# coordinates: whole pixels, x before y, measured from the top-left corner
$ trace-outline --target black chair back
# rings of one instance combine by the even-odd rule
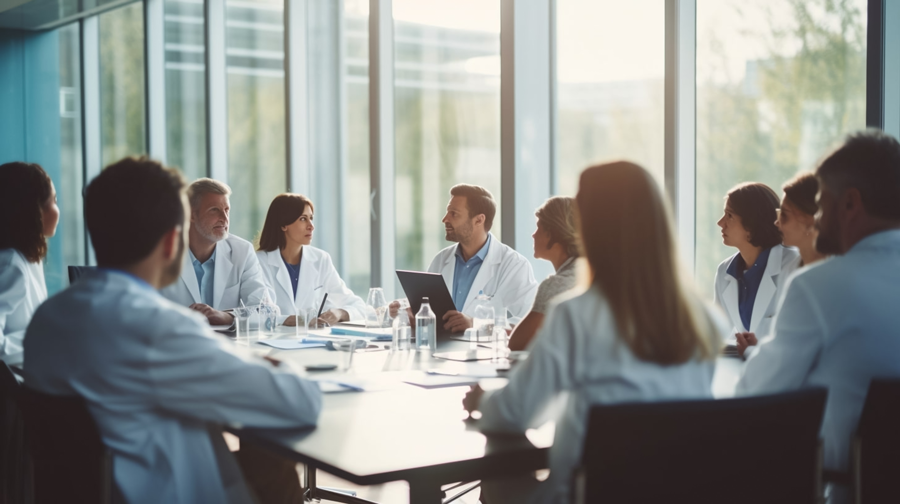
[[[873,379],[870,384],[853,445],[852,459],[854,486],[858,496],[857,502],[864,504],[893,503],[900,502],[900,492],[895,479],[900,472],[900,397],[900,379]]]
[[[648,503],[672,502],[748,504],[752,503],[789,504],[817,503],[822,496],[820,428],[827,396],[827,389],[811,389],[797,392],[751,398],[650,403],[634,403],[593,407],[590,412],[581,468],[576,472],[574,490],[575,502]]]
[[[21,387],[18,379],[5,362],[0,361],[0,504],[16,504],[29,501],[30,475],[28,468],[28,461],[24,438],[24,426],[22,416],[17,404],[18,395]]]
[[[78,279],[86,274],[96,270],[96,266],[74,266],[70,265],[68,268],[68,273],[69,281],[70,285],[74,284]]]
[[[32,460],[35,504],[66,502],[83,502],[110,503],[112,495],[112,456],[103,443],[93,419],[81,397],[48,395],[23,386],[18,401],[25,419],[26,440]]]

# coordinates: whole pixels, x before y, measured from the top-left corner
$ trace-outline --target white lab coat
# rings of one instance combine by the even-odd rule
[[[22,363],[22,341],[27,327],[35,311],[48,297],[43,271],[42,262],[30,263],[16,248],[0,249],[0,358],[9,364],[18,365]]]
[[[114,480],[129,504],[253,503],[236,462],[216,430],[217,425],[233,424],[264,428],[298,428],[316,425],[322,398],[317,386],[293,373],[288,362],[276,368],[211,331],[202,315],[168,301],[148,285],[119,271],[99,270],[43,304],[36,313],[25,337],[25,384],[45,393],[84,397],[105,444],[112,451]]]
[[[816,386],[828,387],[829,395],[822,427],[825,443],[825,469],[847,470],[850,453],[850,438],[856,428],[871,378],[879,377],[900,377],[900,332],[897,321],[897,311],[900,306],[900,231],[894,230],[871,235],[860,241],[846,254],[809,265],[792,276],[786,286],[774,327],[774,333],[760,342],[759,349],[747,362],[736,390],[739,395],[766,394]]]
[[[257,306],[267,291],[271,300],[275,299],[275,292],[267,287],[251,242],[230,234],[227,238],[217,243],[214,272],[213,295],[213,308],[219,310],[231,309],[240,306],[242,299],[246,306]],[[189,254],[185,253],[180,279],[171,285],[160,290],[163,296],[179,305],[186,306],[196,303],[202,303],[199,284]]]
[[[753,332],[759,337],[769,334],[772,328],[772,322],[777,311],[777,304],[781,290],[789,276],[799,266],[799,252],[795,249],[786,247],[782,245],[776,245],[771,250],[767,263],[754,303],[750,326],[745,328],[740,316],[738,292],[738,281],[726,271],[730,263],[737,256],[732,256],[721,263],[718,267],[715,278],[715,301],[725,312],[732,324],[731,336],[725,341],[731,342],[735,341],[734,334],[740,332]]]
[[[296,298],[294,294],[288,272],[279,250],[269,251],[257,251],[257,255],[265,282],[275,293],[275,300],[281,312],[279,323],[295,312],[295,306],[304,313],[311,308],[319,310],[324,294],[328,294],[324,310],[335,308],[346,310],[351,320],[361,320],[365,318],[365,302],[348,288],[338,274],[328,253],[320,249],[308,245],[303,247]]]
[[[555,416],[556,421],[554,442],[549,455],[550,478],[540,486],[521,491],[514,487],[500,489],[499,502],[569,503],[572,469],[580,462],[588,412],[592,405],[682,399],[712,399],[711,387],[715,365],[715,360],[693,360],[677,365],[662,365],[638,359],[617,336],[618,330],[613,313],[601,290],[594,286],[581,294],[559,302],[529,345],[530,357],[513,369],[505,388],[485,393],[479,408],[482,414],[479,426],[485,432],[520,432],[540,426]],[[720,334],[713,335],[716,340],[725,334],[727,325],[711,306],[709,312],[719,326]],[[718,348],[720,341],[712,341],[712,348]],[[572,292],[561,295],[562,299],[572,296]],[[554,403],[562,397],[563,404]]]
[[[531,265],[526,258],[491,235],[490,246],[470,290],[461,313],[474,318],[475,305],[474,301],[480,291],[491,297],[496,310],[506,308],[513,317],[522,318],[527,314],[533,303],[538,285],[535,279]],[[448,291],[452,293],[456,261],[456,250],[459,245],[455,244],[440,251],[434,258],[428,269],[432,273],[440,273],[445,281]]]

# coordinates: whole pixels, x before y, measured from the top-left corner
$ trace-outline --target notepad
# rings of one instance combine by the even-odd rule
[[[478,383],[481,378],[466,376],[451,376],[439,374],[430,374],[418,372],[410,373],[403,381],[406,383],[428,389],[435,388],[474,385]]]
[[[322,342],[309,342],[311,343],[295,340],[262,340],[258,343],[282,350],[294,350],[314,348],[325,348],[326,344]]]

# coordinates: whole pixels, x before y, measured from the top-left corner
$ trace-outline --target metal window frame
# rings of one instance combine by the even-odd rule
[[[227,183],[228,177],[227,87],[226,56],[226,11],[225,0],[205,0],[204,8],[205,20],[205,42],[206,46],[205,57],[207,152],[207,168],[209,177]]]
[[[149,156],[165,164],[167,160],[166,88],[165,51],[165,9],[164,0],[144,0],[144,25],[145,35],[144,39],[145,73],[146,144]]]
[[[666,0],[665,27],[665,150],[665,187],[673,209],[682,260],[690,273],[695,270],[696,226],[696,58],[697,0]]]
[[[286,113],[286,153],[287,175],[286,186],[290,192],[309,192],[310,186],[309,139],[309,92],[307,76],[308,66],[307,55],[308,41],[307,18],[307,0],[284,0],[285,99]]]
[[[500,200],[503,243],[521,252],[530,250],[534,211],[551,195],[550,188],[554,186],[553,159],[553,86],[550,81],[554,76],[551,52],[553,33],[550,24],[555,17],[552,0],[501,0],[501,191]],[[536,276],[542,278],[553,271],[545,261],[537,261],[527,252]]]
[[[83,18],[80,22],[80,47],[82,118],[82,144],[84,188],[102,170],[102,146],[100,80],[100,41],[99,16]],[[87,225],[84,226],[86,264],[91,265],[96,265],[96,257],[91,243]]]
[[[369,0],[369,7],[369,129],[370,141],[371,257],[371,286],[382,286],[387,297],[394,298],[395,236],[394,177],[395,173],[394,136],[394,35],[392,0]]]
[[[867,49],[866,118],[867,126],[879,128],[896,137],[900,137],[900,3],[894,1],[876,0],[868,0]]]

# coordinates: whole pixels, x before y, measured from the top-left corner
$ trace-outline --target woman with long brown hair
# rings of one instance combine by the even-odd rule
[[[564,411],[556,423],[555,441],[550,453],[550,478],[542,483],[518,480],[513,484],[485,482],[483,492],[490,502],[568,502],[571,471],[580,459],[588,411],[593,404],[697,398],[710,398],[714,364],[725,326],[693,291],[680,266],[668,209],[649,172],[629,162],[616,162],[587,168],[581,175],[577,203],[582,254],[590,265],[591,287],[583,293],[557,304],[532,342],[530,357],[511,371],[506,388],[486,393],[476,386],[463,401],[467,411],[480,410],[482,430],[523,432],[544,423],[543,412],[563,394],[568,392]]]
[[[47,253],[47,239],[55,235],[60,215],[56,200],[56,191],[50,178],[39,165],[30,163],[12,162],[0,165],[0,358],[10,364],[20,364],[23,360],[22,343],[25,331],[36,309],[48,297],[42,262]]]
[[[275,197],[268,210],[264,226],[259,236],[258,259],[266,282],[276,293],[276,302],[282,314],[281,321],[286,325],[295,325],[295,310],[304,315],[311,309],[318,308],[327,295],[321,319],[330,325],[343,321],[363,319],[365,315],[365,303],[348,288],[338,274],[328,253],[311,245],[314,229],[314,206],[311,200],[300,194],[285,193]]]

